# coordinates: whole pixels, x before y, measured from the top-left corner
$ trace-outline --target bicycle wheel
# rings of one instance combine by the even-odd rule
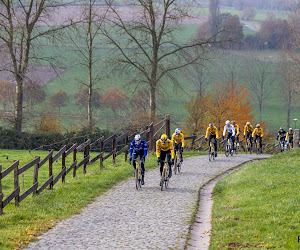
[[[137,164],[135,171],[135,180],[136,188],[138,191],[139,187],[139,181],[138,170],[138,166]]]
[[[226,157],[228,157],[230,152],[229,151],[229,147],[230,146],[226,145],[225,153]]]
[[[139,179],[138,177],[139,181],[139,188],[143,187],[142,186],[142,179],[141,170],[139,167],[138,174]]]
[[[160,185],[161,189],[162,192],[164,185],[164,179],[165,173],[165,169],[163,169],[163,173],[162,173]]]
[[[177,168],[178,166],[178,173],[182,172],[181,171],[181,163],[178,163]]]
[[[168,163],[165,163],[165,168],[166,172],[165,170],[165,176],[164,180],[165,184],[165,188],[169,187],[168,186],[169,178]]]

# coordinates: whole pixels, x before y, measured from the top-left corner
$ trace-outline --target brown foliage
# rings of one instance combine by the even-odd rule
[[[122,91],[116,87],[114,87],[104,92],[104,93],[100,100],[102,105],[107,108],[109,108],[114,112],[115,118],[116,116],[116,111],[119,109],[123,110],[126,109],[126,105],[127,95]]]
[[[254,116],[251,114],[252,110],[252,106],[249,99],[249,95],[246,86],[240,84],[229,79],[227,82],[215,85],[212,92],[207,94],[202,98],[198,95],[194,100],[193,96],[189,102],[184,104],[189,113],[185,126],[188,133],[195,134],[204,134],[206,128],[210,122],[214,123],[218,129],[222,129],[226,120],[235,120],[241,127],[248,121],[253,121]]]
[[[58,107],[59,109],[59,115],[60,113],[60,108],[62,107],[66,107],[68,105],[69,99],[66,92],[61,89],[57,89],[59,90],[54,94],[50,96],[50,105],[54,107]]]
[[[37,123],[36,130],[35,132],[40,133],[46,133],[44,134],[51,133],[60,133],[61,131],[61,123],[58,117],[50,113],[44,113],[40,115],[39,120]]]
[[[86,89],[79,89],[75,94],[74,99],[75,105],[79,107],[83,107],[87,109],[88,103],[88,88],[84,88]],[[96,107],[99,108],[100,106],[100,95],[98,91],[94,90],[93,89],[92,98],[92,107]]]

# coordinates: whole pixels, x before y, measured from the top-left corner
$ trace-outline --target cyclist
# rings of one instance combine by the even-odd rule
[[[174,147],[174,151],[176,152],[178,151],[180,155],[180,162],[183,162],[183,158],[182,155],[184,148],[185,145],[184,136],[180,129],[178,128],[176,128],[175,130],[175,134],[174,132],[172,136],[172,140]]]
[[[252,134],[252,136],[254,139],[255,144],[257,140],[258,140],[261,151],[262,154],[262,144],[263,130],[260,125],[261,124],[256,124],[256,128],[254,130]]]
[[[278,138],[280,142],[283,143],[284,143],[286,135],[286,132],[283,127],[280,127],[280,129],[278,133],[276,141],[277,140],[278,142]]]
[[[136,160],[138,157],[139,156],[142,162],[141,161],[142,175],[142,185],[144,185],[144,179],[145,169],[144,164],[147,153],[147,145],[146,141],[142,140],[140,135],[138,134],[136,135],[135,136],[134,141],[132,141],[130,145],[129,156],[129,161],[131,164],[131,160],[134,168],[135,170],[136,166]]]
[[[210,123],[208,129],[207,127],[205,138],[205,143],[208,139],[209,143],[210,143],[212,139],[215,139],[214,141],[215,157],[217,157],[217,143],[216,139],[218,139],[219,139],[218,130],[216,126],[215,127],[213,123]]]
[[[247,122],[244,128],[244,139],[247,138],[249,138],[250,142],[251,148],[253,147],[252,143],[252,139],[253,127],[250,122]]]
[[[293,129],[291,128],[289,128],[289,130],[286,135],[286,142],[287,144],[291,143],[293,149],[293,137],[294,139]]]
[[[227,139],[231,139],[232,141],[232,145],[234,145],[235,137],[235,129],[233,125],[231,125],[229,120],[228,119],[225,123],[224,129],[223,132],[223,140],[224,138],[227,130]],[[232,150],[231,148],[230,150]]]
[[[157,162],[160,163],[160,171],[161,175],[162,175],[164,163],[166,156],[167,158],[167,159],[169,167],[169,178],[171,178],[172,174],[172,164],[174,164],[174,157],[175,157],[173,148],[173,144],[171,140],[169,140],[166,134],[162,134],[161,139],[157,140],[156,144],[156,148]],[[172,162],[171,160],[172,158]]]
[[[238,147],[239,140],[240,128],[239,127],[233,119],[232,124],[234,126],[235,130],[235,138],[237,143],[236,143]]]

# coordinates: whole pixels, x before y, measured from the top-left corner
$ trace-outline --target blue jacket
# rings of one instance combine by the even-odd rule
[[[143,150],[144,152],[144,153],[143,157],[145,158],[147,154],[147,143],[143,140],[140,141],[142,142],[138,145],[134,142],[136,141],[132,141],[130,145],[129,156],[132,157],[133,151],[138,151]]]

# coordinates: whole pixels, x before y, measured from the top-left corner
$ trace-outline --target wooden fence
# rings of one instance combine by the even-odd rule
[[[37,195],[39,194],[48,187],[50,191],[61,178],[63,184],[67,175],[71,172],[74,179],[77,172],[81,167],[84,174],[87,172],[87,166],[99,160],[100,170],[103,166],[103,162],[111,157],[114,165],[116,161],[116,157],[124,153],[126,162],[128,160],[128,156],[130,143],[136,133],[140,133],[140,135],[146,139],[149,151],[155,151],[155,143],[164,130],[170,139],[171,134],[170,127],[170,116],[166,115],[164,119],[155,124],[153,123],[147,126],[144,131],[136,131],[131,134],[127,132],[119,136],[114,134],[107,138],[101,137],[93,142],[89,139],[86,139],[85,142],[79,145],[76,143],[67,149],[66,145],[61,148],[54,156],[54,149],[49,150],[47,156],[41,160],[39,156],[37,156],[30,162],[23,166],[20,166],[19,160],[15,160],[8,168],[2,170],[2,165],[0,165],[0,215],[3,214],[3,210],[7,204],[14,199],[15,206],[18,206],[29,194]],[[33,185],[21,194],[20,193],[19,176],[33,167]],[[190,146],[186,149],[193,150],[208,150],[208,145],[204,146],[204,134],[198,138],[195,136],[184,137],[186,141],[191,141]],[[2,191],[2,180],[13,171],[14,176],[14,191],[5,197]],[[48,179],[43,184],[39,183],[39,169],[43,168],[48,167],[49,173]],[[53,163],[59,159],[61,159],[61,171],[55,176],[53,176]],[[263,148],[272,152],[276,149],[277,145],[273,144],[266,144]],[[93,158],[90,157],[90,150],[96,149],[96,145],[99,153]],[[219,150],[223,149],[226,140],[218,141]],[[104,147],[111,145],[111,151],[104,155]],[[66,166],[66,157],[72,157],[72,163],[68,166]],[[77,154],[83,152],[83,159],[78,163]],[[121,148],[117,146],[122,143],[123,147]]]

